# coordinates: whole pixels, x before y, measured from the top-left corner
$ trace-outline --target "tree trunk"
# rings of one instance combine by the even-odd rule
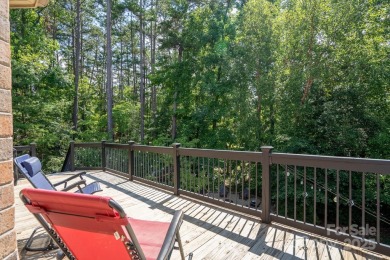
[[[81,9],[80,0],[77,0],[76,5],[76,21],[75,26],[76,24],[75,33],[75,38],[74,42],[75,48],[74,71],[74,79],[75,91],[74,96],[73,113],[72,117],[73,125],[74,130],[77,131],[78,127],[78,91],[79,87],[80,67],[80,30],[81,24],[80,17]]]
[[[141,13],[140,16],[140,77],[141,75],[140,82],[140,135],[141,143],[145,142],[144,141],[144,128],[145,106],[145,76],[144,72],[145,68],[145,38],[143,22],[143,13]],[[143,8],[143,0],[140,0],[140,7]]]
[[[121,37],[120,42],[120,63],[119,80],[119,98],[122,99],[123,99],[123,40]]]
[[[107,74],[106,76],[107,66],[107,45],[104,45],[103,48],[103,56],[102,54],[103,59],[103,63],[101,65],[100,75],[102,75],[102,79],[101,83],[102,93],[107,93],[107,87],[106,82]]]
[[[79,32],[79,38],[80,44],[79,42],[80,52],[79,56],[80,55],[79,76],[80,74],[79,78],[81,78],[83,77],[84,69],[84,60],[83,43],[83,37],[82,33],[83,23],[83,19],[81,10],[80,9],[79,17],[80,21]],[[81,0],[77,0],[79,1]]]
[[[53,25],[52,34],[53,44],[54,42],[54,45],[57,40],[57,20],[55,15],[53,18]],[[55,61],[57,65],[59,62],[59,50],[58,50],[56,51],[55,52]],[[54,67],[54,62],[53,60],[52,67]]]
[[[301,104],[303,105],[307,99],[314,80],[312,73],[312,68],[314,60],[313,59],[313,51],[315,36],[315,30],[314,13],[312,13],[310,19],[310,32],[309,47],[307,53],[307,65],[308,69],[307,70],[309,74],[308,78],[306,82],[301,100]]]
[[[130,52],[128,44],[127,43],[126,50],[126,72],[127,70],[126,80],[127,86],[131,87],[130,86],[130,78],[131,74],[130,63],[129,65],[130,61],[129,54]],[[133,45],[132,42],[129,44]]]
[[[96,80],[94,76],[95,71],[95,67],[97,67],[98,53],[98,47],[96,47],[95,52],[94,59],[91,71],[90,81],[89,81],[90,83],[88,84],[92,85],[92,81],[95,79]],[[98,72],[98,67],[97,70]]]
[[[135,60],[135,51],[134,36],[134,32],[133,25],[132,20],[133,22],[133,17],[131,14],[131,35],[130,33],[131,39],[131,49],[132,67],[133,87],[134,88],[133,90],[134,96],[137,96],[137,70]]]
[[[157,21],[156,22],[155,20],[153,25],[152,23],[151,30],[151,73],[153,74],[155,70],[155,60],[156,48],[157,28]],[[156,124],[157,118],[156,120],[157,112],[157,89],[155,85],[152,86],[151,101],[152,121],[153,125],[153,129],[156,129]],[[157,0],[155,2],[154,10],[157,12],[157,8],[158,2]],[[155,130],[154,130],[151,137],[156,138],[157,134]]]
[[[106,36],[106,54],[107,52],[106,61],[106,76],[107,74],[106,83],[107,108],[107,128],[108,140],[113,141],[113,125],[112,114],[113,100],[112,77],[112,59],[111,36],[111,0],[107,0],[107,13]]]
[[[178,91],[178,87],[176,83],[175,87],[174,98],[173,108],[172,123],[172,139],[174,142],[177,136],[177,114],[176,116],[177,110],[177,105]],[[179,65],[182,61],[182,56],[183,50],[181,46],[179,46],[178,61]]]

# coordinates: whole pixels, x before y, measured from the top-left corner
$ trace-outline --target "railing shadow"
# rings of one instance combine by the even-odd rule
[[[283,227],[279,225],[261,223],[256,235],[249,237],[253,230],[253,225],[247,235],[243,235],[243,231],[249,220],[250,221],[258,222],[260,220],[208,204],[204,206],[197,201],[199,206],[195,207],[186,208],[187,202],[195,200],[176,196],[164,191],[141,183],[124,180],[124,177],[118,175],[118,182],[109,182],[101,178],[96,174],[88,174],[89,178],[99,182],[109,188],[114,189],[146,204],[152,209],[158,209],[168,214],[172,215],[177,210],[182,209],[185,215],[184,220],[217,235],[221,235],[228,239],[249,248],[246,250],[255,256],[260,256],[264,255],[272,257],[290,259],[321,259],[325,257],[332,259],[344,259],[345,250],[341,244],[330,242],[325,238],[319,238],[315,236],[309,236],[305,233]],[[376,257],[366,252],[350,249],[348,258],[359,258],[368,256],[375,259]],[[238,232],[234,232],[238,224],[242,219],[245,223]],[[183,234],[183,240],[192,235],[190,234]],[[203,220],[199,218],[208,214],[211,214]],[[226,221],[226,216],[232,216],[231,220]],[[234,224],[233,228],[227,229],[229,224]],[[270,240],[269,232],[275,232]],[[150,189],[143,189],[144,186],[152,188]],[[104,172],[99,174],[113,174]],[[199,210],[202,205],[204,209]],[[225,214],[222,219],[219,217]]]

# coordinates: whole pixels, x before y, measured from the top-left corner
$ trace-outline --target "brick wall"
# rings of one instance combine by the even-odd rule
[[[16,242],[16,234],[14,229],[15,223],[15,214],[13,184],[12,149],[13,145],[12,134],[13,133],[12,122],[11,82],[10,39],[9,8],[9,0],[0,0],[0,259],[10,260],[18,258]]]

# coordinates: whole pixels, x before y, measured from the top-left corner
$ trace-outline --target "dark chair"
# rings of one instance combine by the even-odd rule
[[[220,184],[219,191],[219,195],[222,199],[222,197],[226,198],[228,196],[229,192],[230,191],[228,187],[223,184],[221,186]]]
[[[94,182],[86,185],[86,181],[82,176],[86,174],[85,172],[79,173],[68,178],[60,182],[54,184],[53,185],[43,173],[41,169],[41,163],[38,158],[25,154],[14,159],[14,162],[18,169],[21,174],[31,183],[34,188],[47,190],[51,190],[56,191],[58,186],[63,185],[61,191],[68,191],[72,189],[77,188],[76,193],[80,193],[91,194],[102,190],[98,182]],[[46,246],[42,247],[31,247],[34,240],[34,236],[40,227],[37,227],[33,232],[27,242],[24,250],[31,251],[44,251],[59,248],[54,245],[52,240],[49,241]],[[72,182],[69,184],[67,183]]]
[[[171,222],[165,222],[141,220],[127,217],[123,209],[119,204],[109,197],[97,196],[90,196],[81,194],[25,188],[20,193],[20,197],[28,209],[36,218],[63,252],[56,255],[59,260],[65,256],[69,259],[161,259],[170,259],[174,246],[177,240],[182,260],[185,258],[180,238],[179,231],[182,221],[183,215],[182,211],[176,211]]]
[[[72,176],[64,180],[54,184],[51,183],[42,171],[41,163],[39,159],[35,157],[31,157],[27,154],[23,155],[15,158],[14,162],[18,169],[21,174],[31,183],[34,188],[50,190],[57,190],[57,186],[63,185],[61,191],[68,191],[77,187],[78,189],[75,193],[81,193],[92,194],[102,190],[98,182],[94,182],[87,185],[86,180],[82,178],[87,172],[82,172]],[[80,178],[74,182],[71,182],[74,180],[78,178]]]

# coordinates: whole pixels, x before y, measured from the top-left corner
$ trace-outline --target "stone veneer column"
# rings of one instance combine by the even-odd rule
[[[13,184],[13,164],[12,160],[13,156],[13,141],[12,137],[13,133],[12,116],[11,79],[10,29],[9,16],[9,0],[0,0],[0,259],[8,260],[15,259],[19,259],[16,240],[15,225],[14,187]]]

